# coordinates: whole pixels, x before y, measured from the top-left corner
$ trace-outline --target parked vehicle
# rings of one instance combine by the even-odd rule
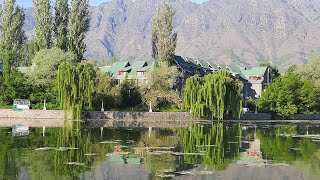
[[[30,100],[28,99],[15,99],[13,103],[13,110],[18,111],[29,110],[31,106]]]
[[[29,133],[29,127],[25,126],[24,126],[21,124],[17,124],[13,126],[12,127],[12,135],[15,136],[24,136],[29,135],[30,131]]]

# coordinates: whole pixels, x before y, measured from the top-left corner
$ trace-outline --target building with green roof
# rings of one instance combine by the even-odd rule
[[[32,68],[30,67],[16,67],[16,70],[21,73],[24,74],[25,74]],[[0,64],[0,75],[3,75],[3,64]]]
[[[187,78],[196,74],[203,76],[210,73],[221,70],[227,70],[231,73],[234,78],[239,80],[243,82],[244,86],[243,92],[245,97],[257,98],[261,96],[261,94],[265,87],[270,82],[269,78],[270,78],[267,67],[259,67],[245,68],[237,67],[233,65],[228,65],[217,63],[213,60],[208,61],[195,59],[187,57],[185,59],[184,57],[175,55],[174,58],[174,62],[181,74],[179,81],[178,90],[180,92],[182,92],[185,82]],[[110,73],[113,78],[117,80],[118,84],[119,84],[126,79],[134,80],[137,84],[148,83],[147,72],[155,68],[155,61],[149,62],[139,60],[141,61],[133,61],[131,64],[127,61],[121,61],[117,62],[111,66],[105,66],[99,67],[102,71],[106,73]]]
[[[110,72],[112,76],[114,76],[118,75],[120,71],[129,66],[130,66],[130,63],[127,61],[120,61],[115,63],[110,67],[109,72]]]
[[[23,74],[24,74],[28,73],[31,69],[31,67],[17,67],[17,71]]]
[[[147,80],[146,74],[145,74],[142,76],[137,74],[139,70],[148,66],[148,63],[145,61],[136,61],[131,64],[131,65],[124,68],[120,70],[117,76],[116,77],[119,83],[120,83],[126,79],[134,80],[138,84],[142,82],[143,83],[145,83],[145,80]]]
[[[244,77],[245,77],[247,81],[244,85],[244,96],[246,97],[250,97],[254,99],[260,97],[263,91],[268,84],[270,84],[270,75],[269,68],[267,67],[258,67],[246,68],[240,67],[242,68],[239,68],[243,76]]]

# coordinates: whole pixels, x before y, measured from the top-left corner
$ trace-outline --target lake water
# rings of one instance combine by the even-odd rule
[[[10,180],[19,179],[23,180],[80,179],[125,179],[211,179],[239,179],[248,180],[253,179],[288,180],[293,179],[320,180],[320,124],[307,125],[283,124],[234,124],[193,125],[188,128],[147,128],[143,129],[131,128],[101,128],[74,130],[63,128],[52,128],[46,127],[43,135],[43,128],[31,128],[29,136],[17,137],[11,135],[11,128],[0,128],[0,179]]]

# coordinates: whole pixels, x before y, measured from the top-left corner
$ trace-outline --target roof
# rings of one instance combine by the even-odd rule
[[[144,67],[146,67],[148,65],[146,61],[136,61],[130,66],[131,68],[131,73],[130,71],[129,75],[136,75],[137,71]]]
[[[223,64],[217,64],[219,68],[220,66],[222,70],[227,70],[227,67]]]
[[[118,71],[122,72],[126,72],[131,71],[132,67],[130,66],[128,66],[124,68]]]
[[[207,61],[208,67],[210,65],[211,66],[213,70],[218,70],[218,68],[216,64],[211,60],[209,61]]]
[[[31,67],[17,67],[17,69],[16,67],[17,71],[23,74],[25,74],[29,71]],[[0,64],[0,72],[3,73],[3,64]]]
[[[143,67],[136,71],[139,72],[145,72],[149,70],[149,69],[152,70],[155,68],[155,61],[152,61],[152,62],[148,64],[148,65]]]
[[[247,80],[249,80],[244,76],[246,75],[243,75],[240,69],[240,68],[237,67],[233,65],[229,65],[228,67],[230,68],[230,72],[235,74],[239,74],[242,79]]]
[[[176,56],[175,55],[174,60],[177,64],[181,68],[186,72],[191,73],[189,74],[193,75],[197,73],[201,73],[199,74],[202,75],[202,76],[206,74],[205,70],[204,69],[204,68],[199,65],[191,58],[189,58],[185,59],[180,56]]]
[[[183,70],[188,72],[190,73],[194,72],[193,71],[188,62],[187,62],[180,56],[176,56],[175,55],[174,60]]]
[[[130,63],[126,61],[120,61],[115,63],[111,66],[110,71],[112,75],[114,75],[119,74],[117,73],[126,67],[131,65],[130,64]]]
[[[263,76],[267,70],[267,67],[253,67],[250,69],[246,69],[242,67],[238,68],[241,70],[242,74],[247,76],[252,75],[259,75]]]
[[[203,68],[210,69],[210,68],[207,62],[203,60],[198,60],[199,62],[203,67]]]
[[[111,66],[101,66],[103,67],[99,67],[99,68],[102,72],[106,73],[110,72]]]

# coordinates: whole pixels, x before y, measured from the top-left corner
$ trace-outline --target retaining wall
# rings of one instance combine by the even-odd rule
[[[190,117],[189,113],[183,112],[174,113],[172,112],[130,112],[108,111],[103,112],[99,111],[90,111],[84,113],[85,124],[89,126],[120,127],[120,126],[143,127],[159,127],[182,126],[188,126],[190,123]],[[10,109],[0,109],[0,126],[11,126],[15,124],[20,123],[32,127],[40,127],[45,126],[58,127],[62,127],[65,121],[64,112],[60,110],[28,110],[21,112],[16,112]],[[258,120],[259,121],[270,120],[275,119],[279,120],[283,119],[288,120],[320,120],[320,114],[308,115],[300,114],[292,115],[287,118],[277,117],[273,118],[271,114],[265,113],[247,113],[242,116],[241,120],[252,121]],[[208,120],[201,120],[197,119],[193,122],[208,122]],[[230,118],[225,118],[228,120],[233,120]],[[70,120],[70,116],[68,119]]]

